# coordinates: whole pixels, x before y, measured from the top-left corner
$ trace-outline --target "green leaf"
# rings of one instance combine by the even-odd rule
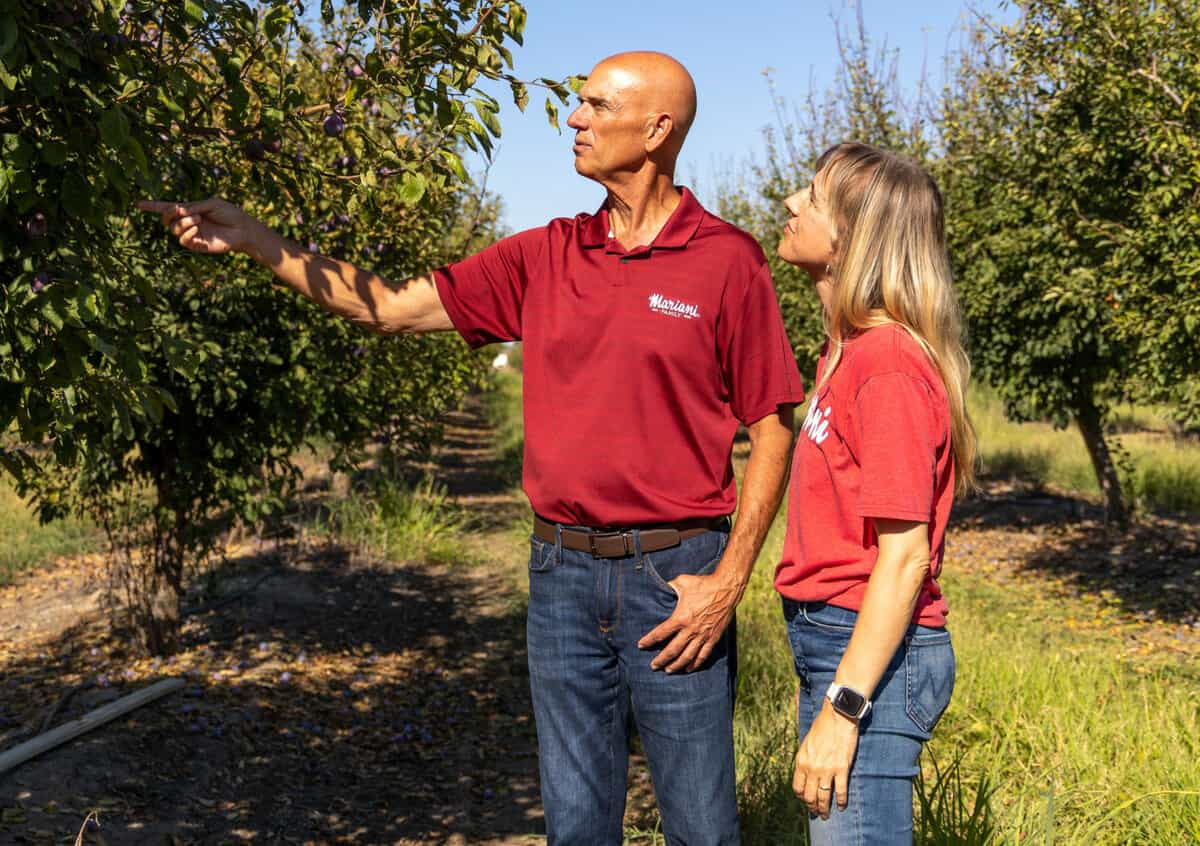
[[[523,113],[529,101],[527,88],[524,83],[516,82],[511,83],[513,99],[519,110]]]
[[[203,24],[205,19],[205,11],[203,6],[195,0],[185,0],[184,5],[184,10],[187,17],[195,24]]]
[[[66,144],[59,141],[48,141],[43,144],[41,151],[41,158],[47,164],[53,167],[57,167],[62,166],[66,162],[68,154],[68,148]]]
[[[527,18],[527,14],[524,8],[518,4],[514,4],[510,11],[509,22],[509,36],[519,45],[523,45],[523,34]]]
[[[413,174],[407,174],[403,179],[399,193],[400,200],[408,205],[413,205],[419,202],[425,194],[427,186],[427,182],[424,176],[418,172]]]
[[[475,109],[480,121],[493,136],[499,137],[501,134],[501,127],[497,117],[490,103],[478,99],[475,103]]]
[[[264,29],[268,37],[272,40],[277,40],[285,31],[294,18],[292,11],[288,6],[277,5],[268,12],[264,19]]]
[[[185,116],[184,109],[174,100],[168,96],[165,89],[161,88],[157,91],[159,101],[175,119],[182,120]]]
[[[3,59],[12,49],[16,44],[18,37],[18,29],[16,21],[10,16],[6,15],[0,18],[0,59]]]
[[[561,130],[558,119],[558,111],[557,107],[548,95],[545,101],[545,109],[549,124],[561,134]]]
[[[461,157],[451,150],[441,150],[441,157],[442,159],[459,180],[466,182],[469,178],[468,172],[462,162]]]
[[[118,150],[123,149],[129,139],[129,122],[122,109],[117,105],[103,113],[100,119],[101,136],[105,143]]]
[[[74,169],[64,175],[60,196],[60,201],[64,209],[72,216],[87,220],[94,212],[92,187],[84,177]]]
[[[6,55],[11,52],[12,48],[17,46],[17,22],[7,13],[5,17],[0,18],[0,59],[4,59]]]

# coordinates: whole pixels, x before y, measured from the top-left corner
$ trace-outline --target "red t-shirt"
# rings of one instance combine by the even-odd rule
[[[845,342],[842,359],[830,379],[813,399],[797,439],[790,479],[787,529],[782,559],[774,578],[777,591],[796,601],[821,601],[858,611],[878,553],[878,541],[870,517],[928,522],[932,571],[919,597],[912,622],[930,626],[944,626],[948,607],[935,578],[941,570],[945,531],[954,495],[954,462],[951,444],[951,418],[941,375],[915,340],[900,326],[888,325],[865,331]]]
[[[749,424],[803,398],[799,373],[787,339],[765,256],[752,237],[706,212],[685,188],[680,202],[652,244],[627,251],[609,235],[607,211],[561,219],[500,241],[476,255],[434,273],[442,303],[457,330],[472,347],[503,340],[523,341],[525,445],[523,486],[535,511],[548,520],[594,527],[634,526],[730,514],[736,506],[736,486],[730,458],[738,421]]]

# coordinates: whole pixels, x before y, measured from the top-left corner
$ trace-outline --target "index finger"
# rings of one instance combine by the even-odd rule
[[[684,628],[684,624],[676,619],[677,615],[673,614],[641,638],[637,645],[639,649],[644,649],[661,642]]]
[[[136,204],[139,209],[147,212],[160,214],[177,210],[182,214],[185,209],[183,205],[177,202],[145,200],[141,200]]]

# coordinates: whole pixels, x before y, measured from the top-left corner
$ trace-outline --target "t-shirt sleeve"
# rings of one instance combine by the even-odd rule
[[[939,413],[931,389],[923,379],[903,372],[893,372],[871,377],[858,390],[853,408],[857,458],[861,468],[861,484],[856,512],[858,516],[930,522],[935,502],[935,483],[939,444],[945,440],[947,423]]]
[[[434,271],[434,279],[441,302],[455,328],[471,347],[479,347],[491,342],[520,340],[522,336],[522,316],[524,299],[529,277],[546,241],[546,227],[526,231],[501,240],[474,255]]]
[[[733,414],[741,422],[748,425],[774,412],[778,406],[800,404],[805,397],[795,358],[788,340],[768,264],[764,261],[747,285],[727,296],[718,328],[718,351]]]

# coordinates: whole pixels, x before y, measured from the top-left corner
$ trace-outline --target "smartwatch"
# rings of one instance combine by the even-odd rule
[[[872,704],[864,695],[849,687],[834,682],[829,686],[826,695],[835,711],[853,721],[858,722],[869,713]]]

